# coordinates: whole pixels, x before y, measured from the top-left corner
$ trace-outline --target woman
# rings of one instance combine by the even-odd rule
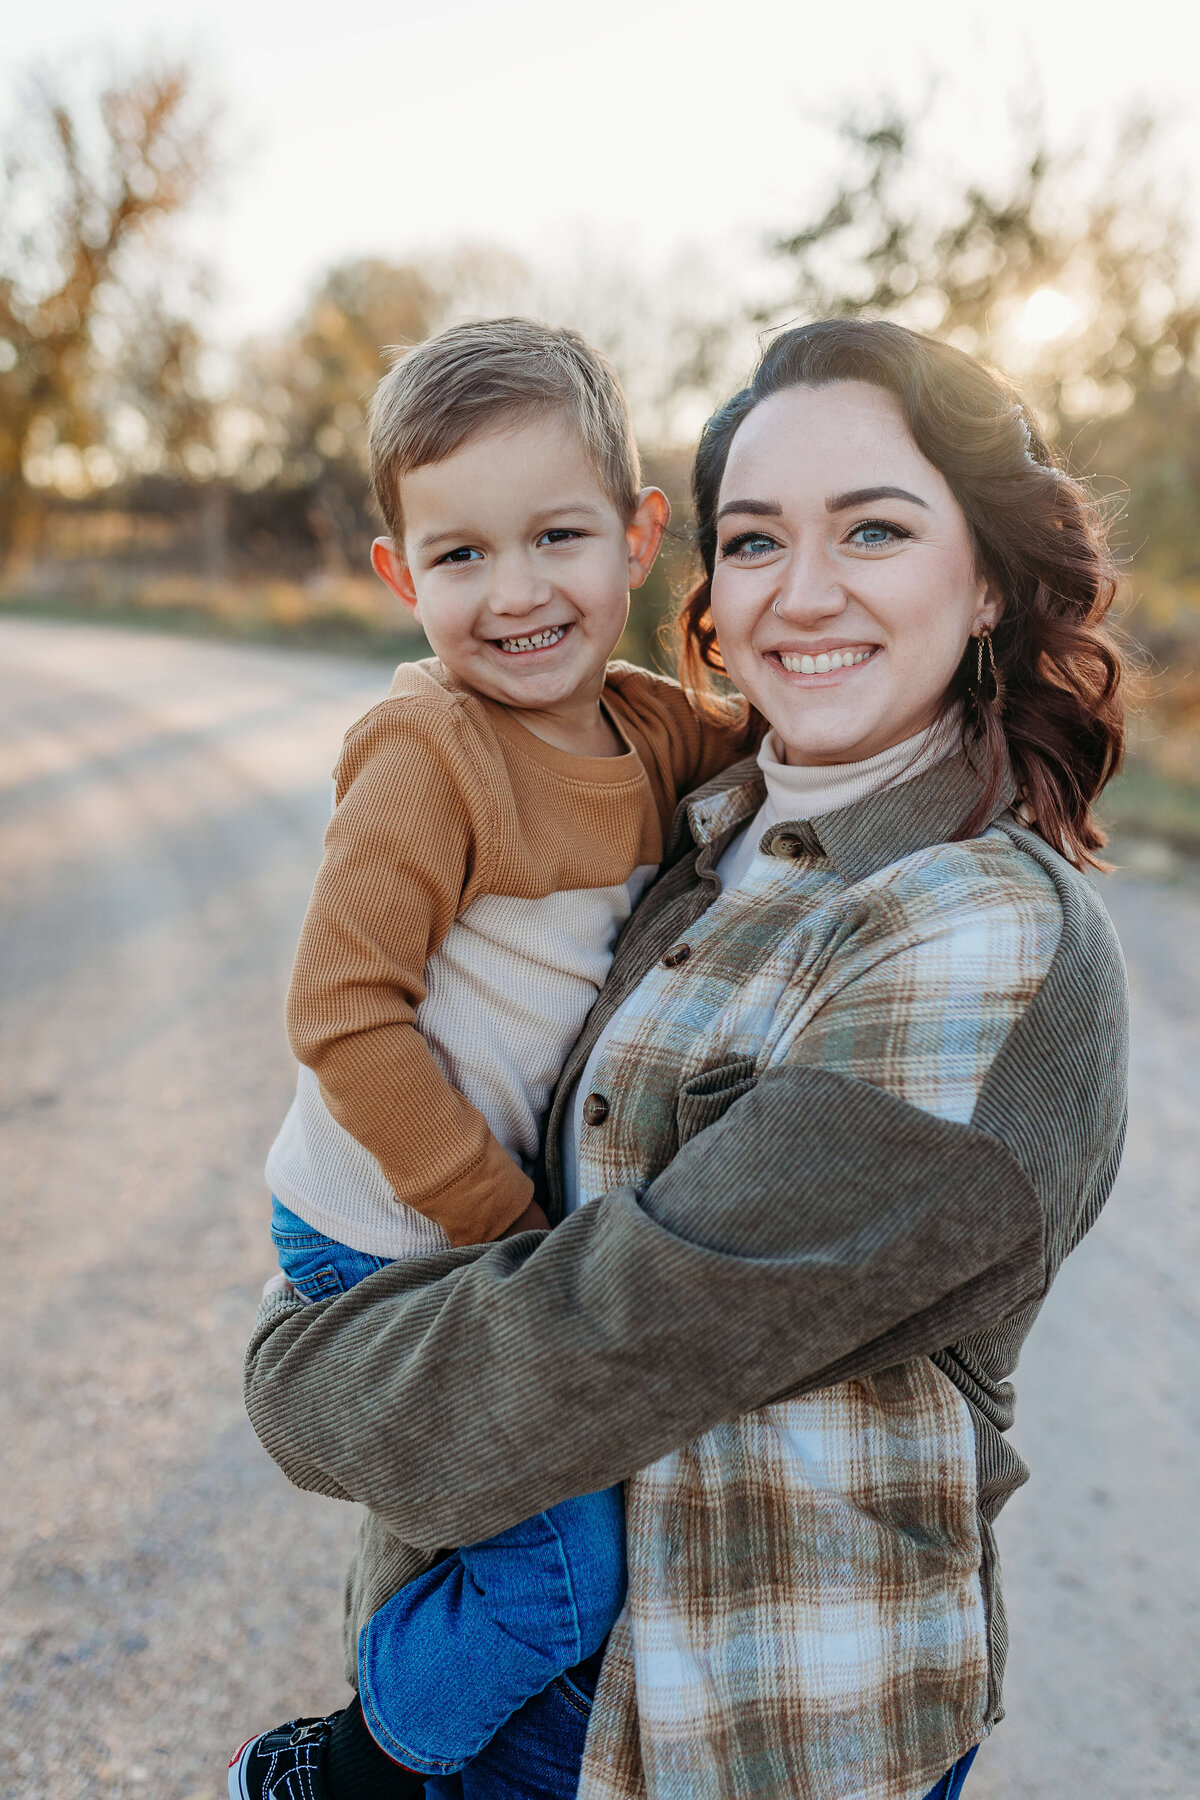
[[[338,1301],[307,1308],[278,1296],[266,1302],[247,1363],[247,1402],[262,1440],[295,1482],[370,1507],[350,1585],[349,1649],[374,1610],[443,1544],[475,1541],[563,1498],[625,1480],[631,1590],[601,1667],[585,1752],[588,1672],[520,1713],[461,1784],[466,1796],[573,1793],[595,1800],[804,1795],[805,1800],[908,1800],[957,1794],[976,1746],[998,1718],[1006,1636],[991,1523],[1027,1471],[1004,1437],[1015,1398],[1006,1378],[1060,1263],[1098,1215],[1118,1164],[1124,1119],[1126,1002],[1119,948],[1082,869],[1103,843],[1089,808],[1121,756],[1120,665],[1101,628],[1114,585],[1096,516],[1011,391],[972,358],[889,325],[825,322],[777,337],[748,387],[708,424],[694,481],[705,579],[683,609],[686,677],[722,669],[769,728],[761,753],[711,782],[682,807],[663,873],[624,933],[608,983],[564,1076],[546,1138],[549,1234],[393,1266]]]

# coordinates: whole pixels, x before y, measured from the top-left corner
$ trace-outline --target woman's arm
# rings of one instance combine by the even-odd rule
[[[1123,1126],[1125,1015],[1120,954],[1104,913],[1082,880],[1063,888],[1063,934],[1049,971],[987,1069],[970,1124],[941,1117],[859,1076],[793,1060],[769,1071],[746,1093],[746,1064],[706,1073],[681,1109],[681,1134],[695,1133],[642,1196],[620,1190],[581,1210],[550,1234],[391,1266],[340,1299],[310,1307],[266,1306],[247,1359],[245,1396],[264,1445],[297,1484],[365,1502],[405,1541],[430,1548],[482,1538],[562,1498],[618,1480],[729,1417],[801,1388],[820,1386],[938,1350],[1040,1299],[1061,1258],[1098,1210],[1115,1174]],[[873,977],[844,987],[820,1016],[825,1058],[859,1056]]]
[[[942,1346],[1041,1290],[1042,1212],[1032,1185],[1003,1145],[973,1129],[936,1120],[865,1085],[810,1068],[774,1072],[687,1146],[641,1199],[623,1190],[581,1210],[545,1239],[523,1238],[458,1255],[392,1265],[335,1302],[266,1311],[248,1356],[245,1395],[260,1438],[295,1483],[368,1503],[405,1541],[430,1547],[479,1539],[567,1496],[608,1485],[728,1417],[800,1385],[821,1384],[826,1370],[866,1345],[876,1368]]]

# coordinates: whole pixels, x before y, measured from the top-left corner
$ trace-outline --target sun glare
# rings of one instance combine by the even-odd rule
[[[1037,344],[1047,342],[1066,333],[1079,319],[1082,309],[1075,301],[1054,288],[1042,287],[1035,291],[1024,304],[1017,322],[1017,336],[1026,344]]]

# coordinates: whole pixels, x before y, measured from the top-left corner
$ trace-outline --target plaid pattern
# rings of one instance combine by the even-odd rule
[[[785,1800],[917,1800],[988,1728],[988,1654],[973,1417],[963,1396],[927,1358],[732,1419],[627,1483],[630,1601],[605,1663],[579,1792],[582,1800]],[[622,1096],[602,1129],[583,1131],[579,1192],[592,1198],[620,1186],[647,1187],[689,1136],[684,1084],[730,1066],[731,1092],[781,1063],[805,1063],[858,1079],[948,1121],[969,1122],[989,1068],[1048,971],[1061,932],[1061,909],[1052,879],[996,828],[966,843],[934,844],[857,879],[823,851],[810,825],[772,825],[745,879],[686,930],[687,959],[653,966],[616,1015],[593,1080],[600,1092]],[[692,803],[688,817],[697,842],[718,840],[755,811],[762,789],[754,777]]]

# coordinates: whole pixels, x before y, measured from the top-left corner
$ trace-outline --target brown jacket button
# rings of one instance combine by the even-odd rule
[[[691,953],[690,944],[683,942],[674,946],[664,953],[662,960],[663,965],[669,968],[677,967],[688,959]]]
[[[609,1104],[606,1098],[601,1094],[594,1092],[586,1097],[582,1109],[585,1122],[590,1125],[598,1126],[604,1123],[609,1113]]]

